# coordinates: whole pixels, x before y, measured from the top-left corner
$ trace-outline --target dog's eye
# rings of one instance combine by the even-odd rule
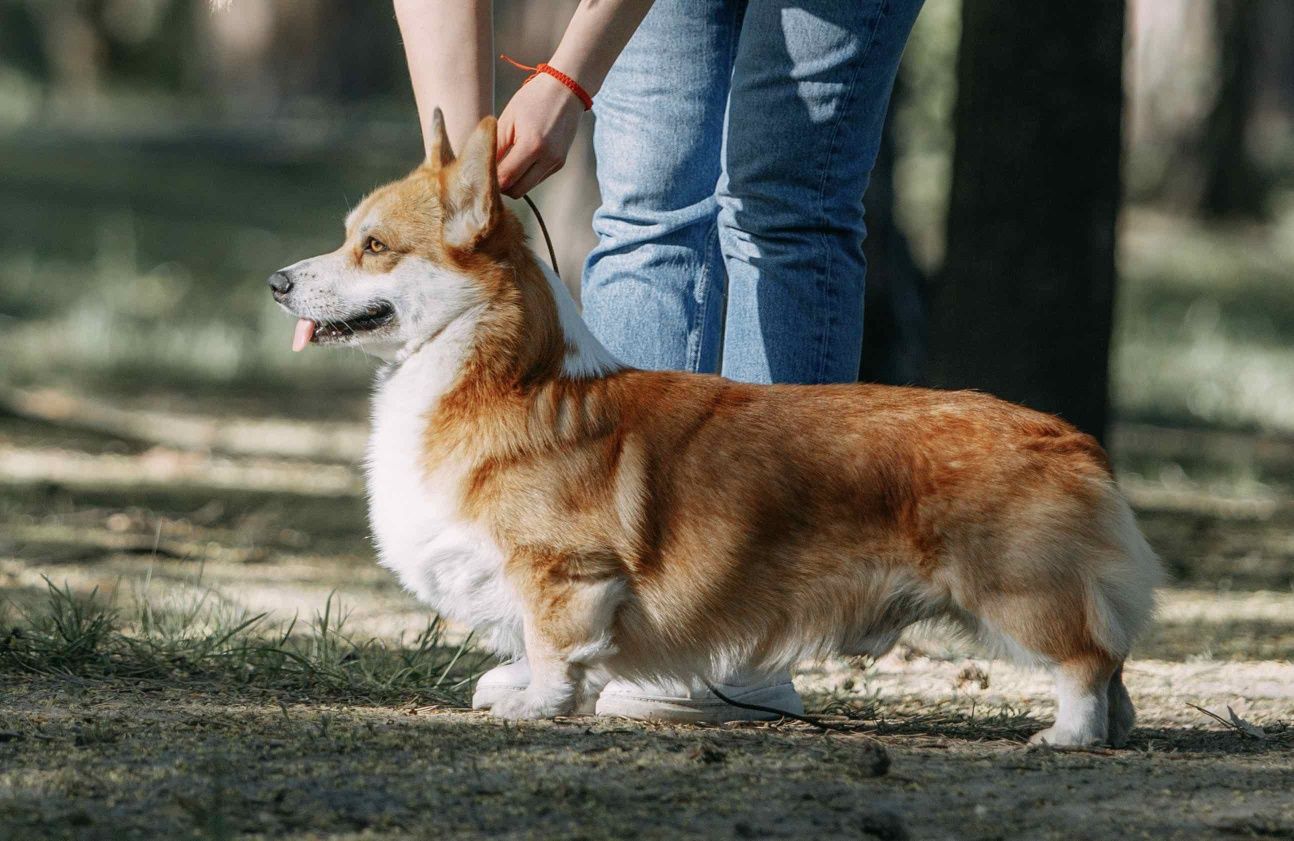
[[[365,251],[374,254],[380,254],[388,250],[386,245],[374,237],[369,237],[365,244]]]

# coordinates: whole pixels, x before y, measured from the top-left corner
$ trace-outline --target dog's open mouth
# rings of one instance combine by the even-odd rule
[[[297,323],[293,341],[293,351],[303,350],[309,343],[325,343],[343,339],[379,328],[391,322],[395,316],[394,306],[388,302],[378,302],[346,319],[333,321],[318,321],[302,318]]]

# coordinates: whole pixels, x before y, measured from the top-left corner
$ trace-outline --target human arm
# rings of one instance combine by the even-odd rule
[[[394,7],[403,42],[426,148],[429,153],[432,139],[428,131],[433,111],[439,106],[445,115],[446,127],[453,148],[460,149],[480,120],[493,113],[494,66],[492,0],[394,0]]]
[[[499,165],[499,181],[504,192],[513,197],[520,197],[563,166],[576,133],[584,106],[576,95],[555,78],[541,74],[525,85],[515,94],[499,117],[498,142],[503,155]],[[556,51],[547,63],[573,79],[591,96],[596,94],[616,59],[651,6],[652,0],[581,0]]]

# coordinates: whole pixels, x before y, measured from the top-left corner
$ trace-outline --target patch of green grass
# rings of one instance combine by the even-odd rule
[[[131,606],[121,608],[95,590],[84,596],[48,580],[45,601],[22,609],[8,603],[0,616],[6,630],[0,642],[0,671],[118,681],[200,682],[238,690],[253,688],[369,703],[416,702],[462,705],[466,687],[489,659],[466,639],[456,644],[448,643],[442,622],[436,617],[409,642],[353,638],[346,629],[348,615],[336,597],[330,597],[323,610],[306,623],[274,624],[263,614],[251,614],[221,600],[209,589],[195,596],[157,594],[147,578],[136,588]]]
[[[0,349],[7,381],[47,382],[52,378],[102,387],[259,385],[364,390],[371,367],[359,354],[289,354],[290,319],[275,308],[264,287],[264,277],[282,265],[338,246],[343,215],[368,189],[401,173],[407,162],[395,160],[378,165],[327,152],[277,154],[235,141],[176,139],[158,143],[108,136],[95,140],[0,138]]]
[[[0,651],[0,663],[13,662],[30,670],[48,673],[81,671],[106,653],[105,645],[116,626],[116,612],[99,603],[97,587],[87,599],[74,598],[68,588],[60,588],[49,582],[49,598],[44,610],[37,614],[24,616],[28,621],[25,627],[15,624]]]
[[[1121,274],[1112,365],[1114,400],[1121,417],[1192,426],[1294,431],[1294,350],[1290,349],[1294,326],[1294,254],[1291,220],[1279,220],[1270,226],[1232,227],[1208,226],[1185,219],[1132,210],[1126,216],[1121,251]]]

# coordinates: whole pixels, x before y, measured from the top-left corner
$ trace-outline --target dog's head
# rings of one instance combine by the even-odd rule
[[[500,228],[516,229],[512,238],[522,239],[517,223],[502,207],[496,172],[496,127],[493,117],[482,121],[456,158],[451,150],[439,108],[433,118],[431,151],[426,161],[405,178],[372,191],[347,217],[345,242],[333,252],[303,260],[274,273],[268,280],[274,299],[298,320],[292,348],[299,351],[309,344],[352,345],[389,360],[403,349],[434,335],[465,312],[486,302],[489,293],[475,267]]]

